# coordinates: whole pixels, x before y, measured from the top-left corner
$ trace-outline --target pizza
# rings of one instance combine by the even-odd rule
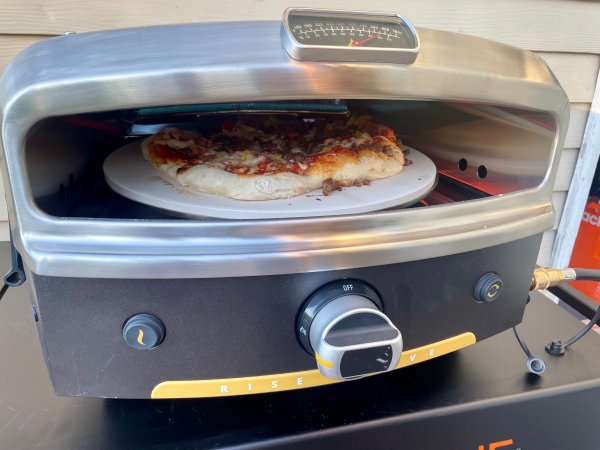
[[[391,129],[368,116],[349,117],[342,120],[328,121],[312,119],[258,116],[249,118],[225,119],[217,132],[209,134],[175,128],[167,128],[144,140],[142,144],[143,155],[156,169],[181,185],[202,192],[242,200],[267,200],[288,198],[319,189],[326,195],[345,186],[358,186],[398,174],[406,163],[400,141]]]

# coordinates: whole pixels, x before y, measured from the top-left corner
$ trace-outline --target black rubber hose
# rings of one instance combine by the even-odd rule
[[[597,323],[600,318],[600,308],[599,306],[595,314],[589,322],[581,331],[571,338],[564,343],[563,345],[565,349],[567,348],[576,342],[581,338]]]
[[[596,323],[600,320],[600,305],[594,315],[586,326],[578,333],[563,343],[557,340],[553,343],[548,344],[546,348],[549,352],[549,353],[557,355],[564,353],[564,350],[575,343],[584,336],[587,332],[591,330]],[[576,280],[582,281],[586,280],[600,282],[600,270],[576,268],[574,270],[576,276]]]
[[[596,281],[600,282],[600,270],[588,269],[576,268],[574,269],[573,269],[576,275],[576,280],[581,280]]]
[[[7,290],[9,286],[6,284],[4,284],[0,290],[0,300],[2,299]]]

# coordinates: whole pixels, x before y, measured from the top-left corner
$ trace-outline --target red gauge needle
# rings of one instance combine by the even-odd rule
[[[367,42],[380,36],[380,34],[375,34],[373,35],[368,37],[361,41],[352,41],[352,46],[354,46],[358,47],[363,45]]]

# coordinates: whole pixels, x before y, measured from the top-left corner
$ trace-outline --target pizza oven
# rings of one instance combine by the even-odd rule
[[[8,281],[16,285],[26,279],[50,375],[58,395],[133,398],[203,397],[252,394],[313,387],[421,363],[494,335],[521,322],[542,234],[554,224],[551,194],[568,120],[568,99],[544,61],[530,52],[475,37],[414,27],[399,15],[291,9],[281,21],[173,25],[66,35],[39,42],[18,55],[1,79],[3,169],[15,263]],[[192,195],[162,181],[158,173],[148,176],[176,194],[168,199],[147,194],[142,172],[111,156],[168,126],[208,131],[226,120],[259,115],[325,122],[355,115],[369,115],[392,128],[405,145],[426,161],[418,189],[402,187],[402,182],[349,188],[325,198],[318,192],[303,196],[300,210],[294,200],[245,202],[238,211],[217,197]],[[345,196],[344,209],[333,203],[338,194]],[[384,196],[403,199],[378,204]]]

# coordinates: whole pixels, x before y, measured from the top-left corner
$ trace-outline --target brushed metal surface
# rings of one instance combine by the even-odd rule
[[[503,243],[541,232],[553,225],[551,193],[568,118],[568,99],[547,66],[533,53],[482,39],[438,31],[418,29],[422,50],[413,65],[365,63],[323,63],[294,61],[284,50],[280,38],[280,22],[248,22],[153,27],[64,36],[41,42],[22,52],[5,72],[0,82],[0,102],[2,109],[3,169],[11,230],[28,269],[42,275],[89,277],[144,278],[214,277],[292,273],[386,264],[452,254]],[[439,100],[504,106],[546,112],[556,118],[557,129],[538,142],[550,142],[548,150],[533,158],[536,186],[515,193],[464,203],[400,211],[388,211],[351,216],[280,220],[222,221],[69,219],[50,216],[36,207],[27,168],[25,145],[37,122],[51,116],[144,107],[216,102],[330,98],[405,100]]]
[[[316,314],[310,327],[309,336],[311,346],[315,354],[327,362],[331,363],[331,368],[324,365],[317,359],[319,372],[326,377],[333,379],[341,380],[345,378],[341,371],[341,363],[345,353],[350,351],[390,345],[392,349],[392,356],[387,370],[394,370],[399,362],[403,347],[402,336],[400,332],[387,316],[378,310],[374,303],[368,298],[356,295],[349,295],[334,300],[327,304]],[[389,326],[398,333],[395,337],[385,341],[363,343],[343,346],[331,345],[325,338],[333,326],[343,319],[352,315],[368,313],[381,317]]]

